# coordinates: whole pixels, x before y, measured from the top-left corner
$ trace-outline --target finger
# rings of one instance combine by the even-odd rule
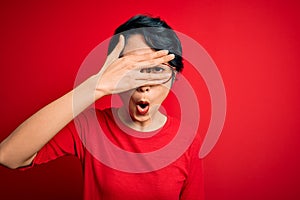
[[[171,79],[172,75],[168,74],[157,74],[139,73],[135,73],[133,79],[137,85],[141,86],[142,85],[148,85],[146,84],[152,85],[165,83],[169,81]]]
[[[136,62],[149,60],[154,59],[168,55],[169,51],[167,50],[161,50],[157,51],[149,53],[140,54],[132,55],[128,55],[131,56],[132,61],[136,61]]]
[[[131,70],[124,74],[124,76],[122,76],[116,84],[114,88],[112,93],[117,93],[126,91],[140,87],[144,85],[157,85],[167,83],[173,77],[165,74],[164,75],[160,74],[147,74],[141,73],[137,71],[133,71]]]
[[[135,69],[141,69],[151,67],[153,67],[160,64],[167,63],[175,58],[175,55],[174,54],[170,54],[168,55],[167,55],[157,58],[149,60],[139,62],[132,66]]]

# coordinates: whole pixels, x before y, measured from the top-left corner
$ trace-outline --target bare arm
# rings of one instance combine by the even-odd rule
[[[80,112],[93,103],[93,100],[89,98],[91,91],[90,86],[92,84],[94,77],[89,79],[73,90],[43,108],[29,118],[24,122],[9,136],[0,144],[0,162],[5,165],[11,168],[16,168],[22,166],[29,165],[32,161],[39,150],[58,132],[67,124],[73,119],[73,109],[72,107],[73,95],[75,92],[82,95],[83,98],[80,99],[80,104],[78,101],[77,111]]]
[[[3,141],[0,144],[0,163],[10,168],[14,168],[29,165],[35,157],[38,151],[65,126],[77,115],[90,105],[96,100],[106,95],[121,92],[138,87],[144,84],[158,84],[164,81],[163,79],[159,80],[158,79],[154,80],[147,79],[138,81],[131,81],[135,75],[137,76],[140,74],[128,73],[141,67],[141,65],[153,65],[170,61],[174,58],[174,55],[167,55],[168,52],[164,51],[160,51],[143,55],[130,56],[119,58],[120,53],[124,47],[124,38],[120,36],[120,41],[112,53],[108,57],[104,65],[99,73],[89,78],[76,88],[43,108],[25,121]],[[121,84],[122,80],[127,84]],[[76,101],[76,106],[74,103],[74,97]]]

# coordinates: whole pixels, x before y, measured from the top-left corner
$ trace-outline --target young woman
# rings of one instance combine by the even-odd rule
[[[127,199],[160,200],[194,200],[203,199],[202,168],[198,153],[200,146],[198,135],[180,156],[168,163],[168,156],[163,155],[155,160],[148,155],[166,146],[175,138],[181,122],[160,112],[159,107],[167,96],[174,81],[176,74],[183,69],[181,44],[174,31],[161,19],[142,15],[138,15],[130,19],[119,27],[111,40],[106,61],[99,72],[89,78],[73,90],[43,108],[24,122],[8,137],[0,145],[0,163],[10,168],[19,168],[23,169],[52,160],[65,155],[74,155],[79,158],[83,166],[84,182],[84,199],[122,200]],[[123,102],[123,107],[101,110],[86,109],[98,99],[111,94],[119,94]],[[108,144],[118,146],[117,151],[111,149]],[[173,146],[174,152],[181,146]]]

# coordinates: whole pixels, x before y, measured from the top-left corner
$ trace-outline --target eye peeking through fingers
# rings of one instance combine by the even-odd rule
[[[160,66],[156,66],[148,68],[144,68],[140,70],[141,73],[145,73],[160,74],[166,72],[167,70],[163,67],[159,65]]]
[[[171,66],[167,64],[160,64],[153,67],[145,67],[139,70],[140,73],[145,75],[145,77],[151,76],[151,79],[166,79],[166,81],[162,83],[168,82],[172,77],[173,77],[172,81],[174,78],[176,73],[174,68]]]

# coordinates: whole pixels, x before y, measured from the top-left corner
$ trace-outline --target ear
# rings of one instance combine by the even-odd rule
[[[171,80],[171,89],[174,83],[177,79],[176,78],[178,72],[176,70],[176,68],[173,72]]]

